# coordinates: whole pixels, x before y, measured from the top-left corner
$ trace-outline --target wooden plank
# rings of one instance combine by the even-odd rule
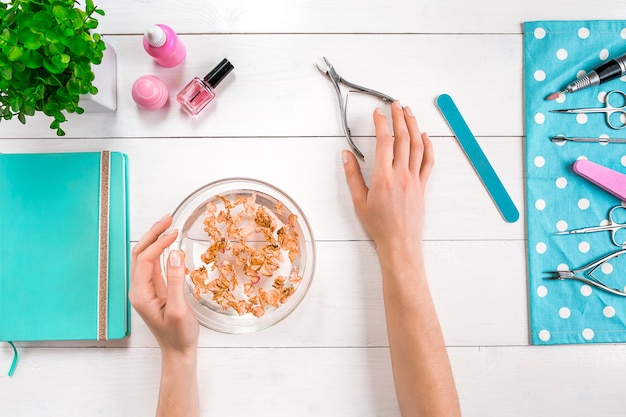
[[[109,43],[116,49],[118,58],[118,107],[116,112],[69,115],[64,127],[69,138],[176,137],[294,137],[343,136],[335,92],[331,82],[314,67],[325,55],[333,63],[340,74],[350,81],[385,92],[411,106],[423,129],[433,136],[451,135],[450,130],[434,104],[436,97],[445,92],[453,97],[476,136],[522,136],[522,39],[520,35],[470,36],[466,35],[197,35],[184,37],[189,53],[184,65],[170,69],[157,66],[143,50],[141,37],[121,35],[108,37]],[[216,89],[217,97],[198,117],[187,116],[175,101],[175,95],[194,77],[203,76],[226,56],[236,68]],[[131,86],[139,76],[153,74],[161,77],[170,91],[170,103],[165,108],[152,112],[139,110],[131,96]],[[48,127],[50,120],[41,114],[21,125],[17,120],[2,123],[2,138],[35,137],[57,137]],[[350,124],[356,136],[373,136],[372,111],[383,102],[372,101],[368,108],[357,114]],[[350,108],[364,98],[352,98]]]
[[[357,0],[323,1],[304,0],[295,2],[288,0],[274,0],[259,2],[240,0],[203,2],[184,0],[174,3],[147,0],[139,2],[107,2],[100,5],[108,14],[101,20],[99,29],[106,33],[141,33],[148,26],[155,23],[166,23],[183,33],[445,33],[521,33],[521,22],[529,20],[570,19],[626,19],[626,7],[622,2],[596,1],[589,8],[589,3],[581,0],[553,0],[549,2],[538,0],[527,0],[523,2],[507,2],[506,8],[498,1],[469,2],[462,0],[424,0],[420,1],[398,0],[391,2],[362,2]]]
[[[41,139],[0,140],[0,152],[65,152],[111,150],[126,152],[129,156],[131,239],[137,241],[151,225],[166,213],[173,212],[180,202],[198,188],[210,182],[229,177],[250,177],[268,182],[282,189],[298,203],[309,220],[316,240],[369,240],[355,213],[341,163],[341,150],[348,146],[343,137],[316,138],[208,138],[55,140]],[[505,223],[456,140],[448,137],[433,137],[436,163],[427,193],[425,240],[521,240],[525,238],[523,216],[516,224]],[[522,140],[518,138],[487,137],[478,139],[520,211],[523,212],[523,185]],[[363,169],[367,179],[371,174],[375,144],[373,138],[359,138],[358,142],[367,157]]]
[[[431,241],[424,244],[430,285],[437,308],[447,344],[451,346],[528,345],[527,289],[524,243],[519,241]],[[384,313],[380,269],[375,249],[371,242],[318,242],[316,270],[312,285],[304,300],[289,317],[271,328],[259,332],[240,335],[230,335],[202,329],[200,343],[201,347],[297,347],[388,346]],[[98,346],[141,348],[156,346],[154,338],[133,309],[131,338],[122,341],[96,342],[48,342],[23,344],[19,346],[83,347]]]
[[[366,416],[399,416],[393,385],[388,350],[384,348],[296,349],[200,348],[199,353],[199,383],[202,415],[253,415],[261,417],[278,415],[359,417]],[[449,349],[464,417],[496,416],[517,417],[532,415],[539,417],[600,415],[604,417],[622,417],[624,408],[622,397],[626,362],[626,346],[571,346],[554,348],[508,347],[473,347]],[[160,362],[158,349],[78,349],[22,349],[22,361],[13,379],[0,373],[0,414],[19,416],[111,415],[140,417],[154,415],[158,390]],[[0,347],[0,364],[10,360],[9,348]]]

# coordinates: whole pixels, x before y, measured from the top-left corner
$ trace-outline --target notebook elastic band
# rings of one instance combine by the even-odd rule
[[[101,156],[100,189],[99,249],[99,262],[98,299],[98,340],[107,340],[108,308],[108,264],[109,242],[109,217],[110,165],[110,151],[102,151]]]

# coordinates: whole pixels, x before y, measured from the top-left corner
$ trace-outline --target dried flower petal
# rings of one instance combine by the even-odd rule
[[[237,195],[233,202],[224,196],[218,195],[220,209],[218,205],[210,202],[206,204],[203,224],[211,245],[199,256],[204,265],[188,273],[194,288],[194,297],[199,298],[206,294],[210,294],[213,300],[225,310],[231,308],[240,315],[251,314],[257,317],[263,316],[268,308],[277,308],[291,296],[302,279],[294,263],[299,254],[297,226],[297,216],[289,214],[287,222],[277,231],[277,219],[263,206],[256,204],[257,193]],[[273,276],[284,262],[285,251],[293,268],[288,280],[283,276]],[[273,208],[274,212],[281,216],[289,213],[282,202],[277,202]],[[249,278],[240,282],[241,273]],[[244,294],[239,299],[235,294]]]

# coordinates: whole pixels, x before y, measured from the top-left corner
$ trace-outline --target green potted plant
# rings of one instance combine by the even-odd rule
[[[0,0],[0,121],[17,117],[22,124],[26,124],[26,117],[41,112],[53,119],[50,126],[60,136],[65,135],[60,124],[67,120],[64,112],[81,114],[85,110],[78,104],[81,96],[97,94],[98,90],[93,83],[95,76],[91,66],[101,64],[106,46],[100,35],[92,32],[98,25],[97,15],[101,16],[105,13],[95,6],[92,0],[84,0],[84,9],[75,0],[10,0],[6,3]]]

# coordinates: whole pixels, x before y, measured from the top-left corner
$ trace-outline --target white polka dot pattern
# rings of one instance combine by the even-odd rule
[[[555,135],[607,138],[624,136],[608,127],[603,114],[575,115],[554,113],[549,110],[582,107],[601,107],[608,91],[617,89],[626,91],[626,77],[570,94],[560,94],[556,100],[544,100],[550,94],[562,90],[565,85],[606,61],[626,53],[626,21],[547,21],[524,23],[524,75],[526,114],[526,174],[530,315],[532,344],[599,343],[626,342],[626,300],[575,280],[548,280],[548,271],[562,271],[579,268],[619,248],[612,244],[609,232],[560,235],[555,233],[578,228],[603,224],[611,207],[620,203],[617,199],[574,173],[571,166],[576,160],[587,159],[626,174],[626,145],[599,143],[552,142],[549,138]],[[626,257],[612,259],[595,270],[594,277],[617,289],[626,288]]]

